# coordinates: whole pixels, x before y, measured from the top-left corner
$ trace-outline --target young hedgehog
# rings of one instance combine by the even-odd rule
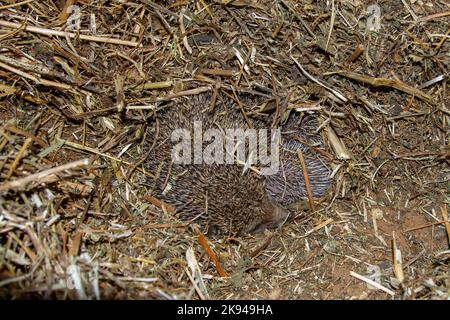
[[[256,233],[279,227],[290,217],[288,206],[307,197],[303,173],[297,155],[297,150],[301,149],[304,155],[313,196],[322,198],[331,183],[330,172],[324,160],[299,141],[304,141],[308,144],[321,144],[321,137],[314,133],[315,126],[314,119],[310,118],[298,123],[298,116],[290,117],[282,130],[279,169],[277,173],[263,176],[251,169],[244,171],[244,166],[238,163],[230,164],[178,164],[174,162],[172,155],[174,147],[181,141],[172,141],[172,132],[177,129],[187,129],[193,139],[194,121],[201,121],[203,133],[208,129],[219,129],[223,133],[227,129],[248,129],[248,123],[238,106],[232,99],[221,95],[217,98],[214,111],[210,111],[211,93],[184,97],[161,106],[149,127],[148,134],[149,157],[145,165],[156,177],[147,181],[152,195],[163,202],[172,206],[181,220],[195,222],[204,228],[204,232],[211,236],[240,235],[247,233]],[[255,129],[270,129],[270,122],[252,118],[250,120]],[[207,141],[202,144],[202,150],[211,142]],[[246,159],[250,152],[246,149]],[[271,141],[269,136],[268,141],[269,146]]]

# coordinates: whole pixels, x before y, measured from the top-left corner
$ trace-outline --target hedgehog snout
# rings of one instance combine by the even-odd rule
[[[263,232],[267,229],[275,229],[281,227],[288,219],[290,214],[288,210],[276,205],[266,197],[262,200],[262,214],[252,221],[248,226],[246,232],[251,233],[259,233]]]

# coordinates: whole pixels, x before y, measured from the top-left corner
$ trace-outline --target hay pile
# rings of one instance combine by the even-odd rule
[[[238,1],[153,2],[148,0],[116,1],[25,1],[7,0],[0,3],[0,297],[4,299],[42,298],[75,299],[190,298],[249,299],[446,299],[450,298],[449,201],[449,116],[447,87],[449,71],[449,6],[443,1],[385,1],[372,7],[360,0],[322,1]],[[243,238],[207,239],[192,227],[180,222],[146,192],[145,179],[153,175],[143,170],[145,131],[159,103],[208,90],[231,93],[253,90],[272,96],[272,103],[260,107],[282,115],[286,112],[314,113],[321,118],[321,133],[327,142],[327,153],[333,157],[336,183],[326,198],[319,202],[313,212],[298,209],[298,216],[281,230]],[[243,105],[245,113],[255,113],[255,106]],[[280,97],[288,97],[286,106],[280,103]]]

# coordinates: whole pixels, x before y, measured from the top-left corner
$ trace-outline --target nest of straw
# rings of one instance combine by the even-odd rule
[[[114,1],[25,1],[7,0],[0,3],[0,297],[4,299],[42,298],[47,299],[242,299],[446,299],[450,298],[449,203],[448,92],[449,56],[448,5],[440,1],[387,1],[371,6],[360,0],[322,1],[239,1],[153,2],[148,0]],[[282,229],[242,238],[209,239],[173,216],[169,210],[147,194],[143,181],[153,174],[143,169],[145,130],[159,103],[210,90],[263,91],[275,101],[273,111],[281,117],[287,112],[314,114],[321,120],[320,131],[333,158],[335,182],[327,197],[314,205],[298,208],[296,218]],[[286,105],[280,105],[280,97],[288,97]],[[243,106],[244,113],[255,106]]]

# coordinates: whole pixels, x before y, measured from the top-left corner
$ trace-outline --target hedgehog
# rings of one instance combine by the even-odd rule
[[[313,117],[300,118],[297,114],[291,115],[280,130],[278,171],[267,175],[261,175],[260,162],[247,165],[249,157],[254,155],[248,142],[244,142],[244,154],[241,162],[226,163],[217,161],[210,163],[196,161],[193,148],[195,133],[195,125],[200,123],[204,134],[201,146],[206,153],[206,146],[218,137],[205,142],[207,129],[214,129],[224,134],[230,129],[249,129],[249,125],[256,129],[270,129],[270,117],[252,117],[243,113],[244,109],[229,96],[225,94],[218,94],[211,109],[212,94],[208,92],[179,98],[160,105],[151,120],[147,129],[146,148],[148,153],[145,168],[153,173],[154,178],[148,178],[146,184],[152,196],[175,209],[175,215],[182,220],[197,223],[207,235],[215,237],[222,236],[240,236],[280,227],[292,216],[291,205],[307,197],[304,176],[297,155],[297,150],[302,150],[308,170],[312,194],[316,198],[323,197],[331,183],[329,164],[321,155],[313,151],[311,145],[319,147],[323,144],[321,138],[315,131],[317,125]],[[174,141],[174,133],[183,129],[187,140],[192,143],[183,156],[192,161],[180,162],[173,150],[181,141]],[[261,99],[240,94],[240,100],[248,106]],[[271,131],[267,130],[266,136],[270,143],[274,141]],[[236,155],[224,148],[223,152],[236,159]]]

